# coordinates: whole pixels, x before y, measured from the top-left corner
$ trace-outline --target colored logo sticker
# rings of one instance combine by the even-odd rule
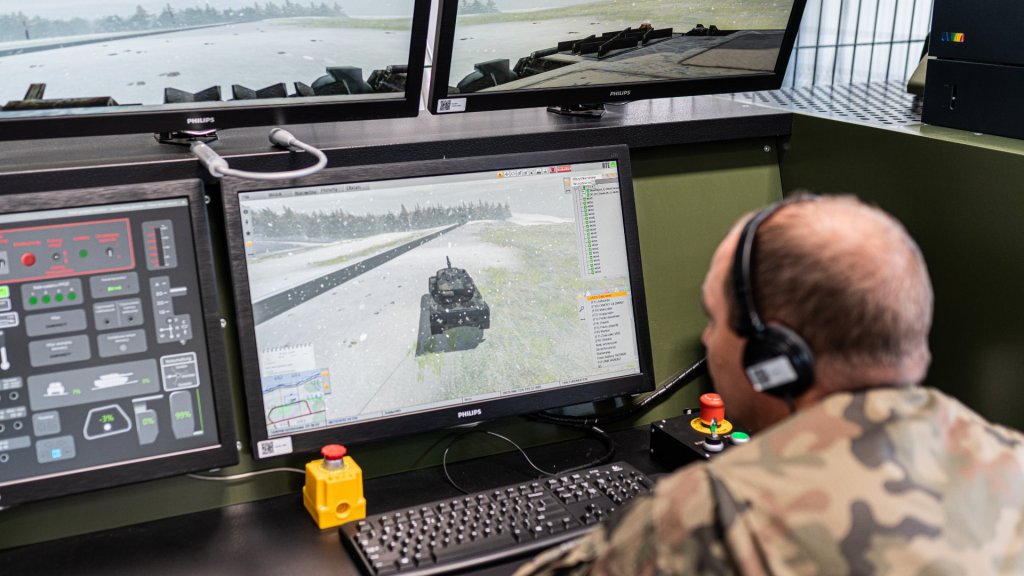
[[[943,32],[940,38],[942,42],[965,43],[965,34],[961,33]]]

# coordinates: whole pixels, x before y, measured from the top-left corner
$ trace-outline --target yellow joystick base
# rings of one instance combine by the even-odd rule
[[[692,420],[690,424],[693,429],[705,435],[711,435],[711,430],[710,425],[704,423],[699,416]],[[724,436],[732,432],[733,426],[728,420],[723,419],[722,421],[717,423],[717,434]]]
[[[306,478],[303,490],[303,500],[305,507],[320,528],[325,529],[335,527],[347,522],[366,518],[366,502],[363,496],[362,473],[361,469],[350,456],[344,456],[344,466],[336,469],[328,469],[323,466],[323,459],[308,462],[305,467]]]

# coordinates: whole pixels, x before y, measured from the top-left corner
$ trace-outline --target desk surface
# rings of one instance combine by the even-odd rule
[[[0,574],[70,574],[83,575],[144,574],[148,576],[194,574],[244,574],[248,576],[267,574],[360,574],[342,546],[336,529],[319,531],[303,508],[300,495],[294,494],[14,549],[0,553]],[[444,478],[439,467],[368,480],[364,488],[370,514],[460,495]],[[470,490],[481,490],[536,478],[518,452],[509,452],[448,466],[455,480]],[[551,470],[570,468],[598,457],[605,449],[599,442],[586,438],[530,449],[529,455],[541,468]],[[639,427],[611,434],[617,445],[615,460],[627,460],[650,475],[666,471],[650,459],[648,429]],[[489,569],[485,574],[507,574],[516,563]]]

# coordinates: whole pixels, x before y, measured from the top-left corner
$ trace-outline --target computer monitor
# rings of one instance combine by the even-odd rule
[[[440,0],[428,109],[437,114],[550,105],[566,112],[579,106],[653,98],[772,89],[781,86],[806,0],[720,0],[697,2],[583,0]]]
[[[610,147],[331,169],[303,181],[283,184],[224,181],[224,203],[249,419],[257,459],[313,449],[332,442],[357,443],[651,390],[654,386],[637,228],[627,148]]]
[[[311,2],[230,0],[203,3],[186,0],[77,1],[11,0],[0,6],[0,140],[133,133],[206,133],[218,129],[417,115],[419,109],[430,0],[408,0]]]
[[[199,180],[157,183],[0,196],[0,507],[238,463],[235,439],[203,197]]]

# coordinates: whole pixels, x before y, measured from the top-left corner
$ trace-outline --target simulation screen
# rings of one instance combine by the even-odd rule
[[[177,198],[0,215],[0,495],[6,486],[207,450],[220,445],[214,402],[188,199]]]
[[[0,107],[0,119],[44,114],[59,115],[160,109],[169,104],[180,108],[217,106],[238,107],[257,103],[280,105],[331,99],[369,100],[393,98],[405,91],[406,69],[409,63],[414,0],[295,2],[287,0],[212,0],[201,2],[190,0],[10,0],[0,3]]]
[[[256,336],[266,431],[269,437],[562,388],[640,372],[616,161],[506,170],[239,193],[239,203]]]
[[[728,0],[677,2],[657,0],[476,0],[458,3],[448,82],[450,94],[610,85],[773,73],[794,4],[793,0]]]

